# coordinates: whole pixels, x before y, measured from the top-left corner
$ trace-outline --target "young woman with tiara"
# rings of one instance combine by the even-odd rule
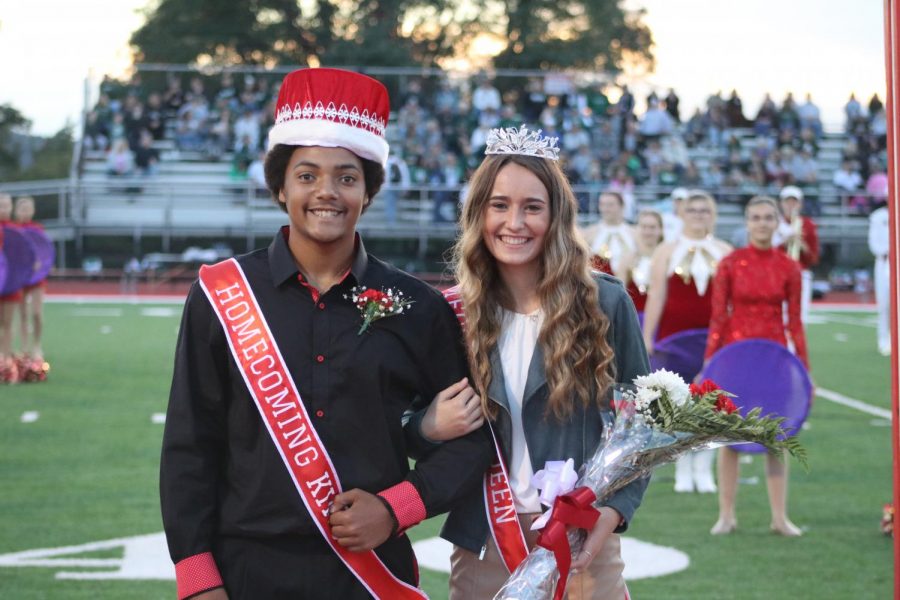
[[[457,285],[445,294],[465,323],[465,332],[476,396],[467,406],[441,412],[443,404],[435,402],[423,419],[421,432],[429,439],[440,440],[457,435],[478,424],[472,413],[487,415],[508,474],[508,496],[514,501],[518,536],[528,548],[533,547],[538,533],[529,529],[543,509],[531,477],[549,461],[573,459],[576,471],[601,441],[610,386],[646,373],[649,367],[635,310],[622,284],[613,277],[589,270],[590,252],[576,230],[577,202],[559,164],[555,138],[545,138],[522,127],[491,131],[485,160],[473,175],[461,220],[462,232],[454,251]],[[450,513],[441,535],[454,544],[450,582],[450,599],[490,598],[497,592],[517,564],[505,539],[497,535],[498,519],[488,519],[486,491],[477,488]],[[567,589],[569,598],[627,598],[619,539],[640,503],[647,483],[643,478],[608,499],[580,554],[576,557]],[[504,489],[487,496],[504,496]]]
[[[652,355],[655,340],[660,340],[679,332],[692,329],[708,329],[710,321],[713,278],[718,264],[732,249],[729,244],[713,236],[716,217],[716,203],[712,196],[702,190],[690,190],[683,209],[684,225],[679,240],[661,244],[656,250],[651,260],[650,278],[644,315],[643,334],[645,344]],[[676,462],[675,492],[688,492],[715,493],[716,487],[712,474],[713,450],[707,450],[685,455]]]

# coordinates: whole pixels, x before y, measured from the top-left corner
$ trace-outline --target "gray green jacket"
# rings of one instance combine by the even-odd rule
[[[535,349],[529,368],[524,395],[522,415],[526,440],[534,472],[543,468],[546,461],[573,458],[577,469],[592,455],[600,442],[604,424],[604,416],[596,405],[576,409],[571,418],[563,423],[545,412],[548,393],[543,365],[543,353],[538,345]],[[615,355],[616,382],[631,383],[634,377],[648,373],[649,364],[636,311],[630,298],[619,280],[604,274],[596,274],[601,309],[610,321],[607,339]],[[489,534],[481,487],[473,490],[451,511],[440,535],[454,544],[477,553],[483,547]],[[493,425],[505,456],[511,456],[512,425],[499,353],[496,349],[491,355],[492,381],[488,393],[490,399],[500,409]],[[641,502],[649,477],[634,482],[607,500],[605,504],[614,508],[624,517],[624,524],[616,531],[623,532]]]

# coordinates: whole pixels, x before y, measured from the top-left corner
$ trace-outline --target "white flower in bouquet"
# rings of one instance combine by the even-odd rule
[[[636,411],[643,413],[647,412],[656,400],[657,401],[663,392],[651,387],[641,387],[635,392],[634,401]]]
[[[660,369],[647,375],[638,377],[634,379],[634,385],[638,387],[639,392],[643,389],[648,389],[655,390],[660,393],[665,393],[669,399],[674,405],[679,406],[684,405],[687,401],[690,395],[688,384],[676,373],[664,369]]]

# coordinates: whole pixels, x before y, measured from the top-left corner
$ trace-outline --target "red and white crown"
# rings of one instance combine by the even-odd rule
[[[275,124],[269,132],[268,143],[269,151],[276,145],[341,147],[350,150],[360,157],[375,161],[385,166],[387,162],[389,147],[385,139],[385,129],[390,110],[388,93],[383,84],[365,75],[340,69],[317,68],[297,70],[287,75],[282,82],[275,111]]]

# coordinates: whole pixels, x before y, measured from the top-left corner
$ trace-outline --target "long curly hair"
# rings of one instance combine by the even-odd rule
[[[460,219],[462,232],[453,250],[455,272],[466,313],[466,339],[475,387],[479,390],[485,414],[494,419],[496,411],[486,396],[492,379],[490,354],[497,346],[501,330],[502,308],[511,309],[514,305],[509,291],[501,279],[497,263],[484,242],[485,215],[497,175],[505,165],[516,164],[527,169],[539,179],[548,191],[550,220],[541,255],[541,269],[537,291],[545,318],[537,341],[544,353],[544,365],[549,391],[547,411],[561,421],[570,416],[576,403],[586,407],[593,401],[599,404],[614,379],[615,369],[612,350],[606,339],[610,321],[598,306],[598,286],[590,274],[589,251],[576,230],[577,202],[565,176],[555,161],[522,155],[489,155],[471,177],[467,198]]]

